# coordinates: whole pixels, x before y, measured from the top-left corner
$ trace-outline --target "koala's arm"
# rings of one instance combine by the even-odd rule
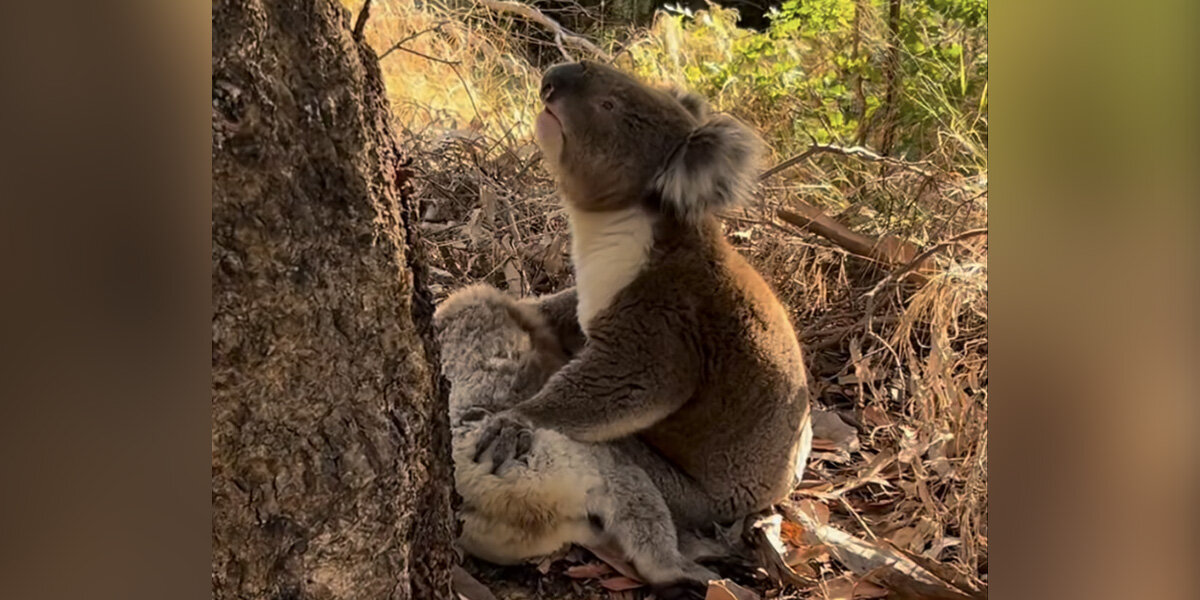
[[[574,356],[583,348],[587,339],[578,322],[577,309],[578,302],[576,288],[572,287],[556,293],[521,301],[535,306],[551,327],[567,355]]]
[[[512,408],[512,412],[534,426],[554,429],[578,441],[595,442],[617,439],[645,430],[679,409],[693,396],[699,381],[701,360],[698,351],[681,332],[689,330],[668,314],[655,313],[652,308],[622,307],[620,320],[593,323],[589,342],[576,357],[551,377],[537,394]]]

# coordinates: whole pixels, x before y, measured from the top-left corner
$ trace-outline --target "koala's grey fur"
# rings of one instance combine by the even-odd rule
[[[551,429],[532,429],[524,455],[497,465],[486,459],[476,463],[474,453],[484,420],[471,420],[478,413],[502,411],[531,394],[565,361],[558,335],[534,303],[521,303],[488,286],[475,285],[454,293],[438,307],[434,318],[442,348],[442,368],[451,385],[450,403],[456,488],[464,501],[459,512],[462,522],[461,547],[471,554],[494,563],[509,564],[552,553],[566,544],[601,545],[614,542],[648,583],[658,586],[688,586],[698,590],[717,575],[681,555],[675,527],[665,500],[648,475],[618,445],[581,443]],[[552,316],[563,310],[552,296],[540,305]],[[571,348],[571,332],[563,338]]]
[[[490,418],[475,451],[494,462],[519,453],[529,428],[553,430],[579,442],[611,442],[639,464],[660,489],[678,526],[688,528],[732,522],[781,501],[794,487],[812,445],[808,383],[800,346],[786,311],[756,270],[725,240],[714,212],[745,200],[755,179],[762,144],[751,130],[730,116],[710,113],[695,97],[654,89],[611,67],[585,62],[556,66],[545,73],[541,93],[546,109],[537,119],[536,137],[564,198],[572,230],[572,257],[576,273],[575,303],[567,292],[557,296],[553,308],[542,313],[556,332],[578,327],[587,340],[535,395]]]

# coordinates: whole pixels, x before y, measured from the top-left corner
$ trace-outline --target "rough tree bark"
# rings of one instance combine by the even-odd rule
[[[387,123],[387,108],[374,53],[351,38],[349,15],[331,0],[219,0],[213,4],[212,223],[212,582],[214,598],[448,598],[452,535],[450,441],[444,388],[435,374],[436,352],[429,327],[431,308],[407,249],[411,211],[401,190],[403,174]]]

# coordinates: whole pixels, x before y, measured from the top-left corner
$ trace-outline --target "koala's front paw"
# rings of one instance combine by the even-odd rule
[[[503,412],[494,416],[486,425],[478,440],[474,457],[476,463],[490,453],[493,474],[506,461],[520,458],[530,451],[532,444],[532,427],[528,422],[508,412]]]

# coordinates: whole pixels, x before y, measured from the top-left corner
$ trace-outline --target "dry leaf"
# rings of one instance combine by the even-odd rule
[[[952,467],[947,456],[948,443],[951,438],[938,438],[929,448],[926,454],[929,459],[929,468],[943,478],[952,471]]]
[[[920,536],[916,527],[904,527],[887,536],[887,538],[891,543],[899,548],[910,550],[915,550],[923,547],[924,541]]]
[[[507,259],[503,266],[503,271],[505,278],[508,292],[517,295],[524,295],[523,277],[517,265],[517,261],[513,259]]]
[[[452,568],[451,578],[452,589],[459,597],[468,600],[496,600],[496,598],[485,585],[480,582],[460,566],[456,565]]]
[[[804,538],[804,529],[798,524],[786,520],[781,523],[781,535],[787,543],[795,547],[799,547],[805,545]]]
[[[612,567],[601,562],[594,563],[569,567],[565,572],[568,577],[579,579],[598,579],[613,572]]]
[[[883,409],[873,405],[863,408],[863,421],[869,425],[876,428],[889,426],[893,424],[892,420]]]
[[[813,499],[806,498],[793,503],[796,509],[803,512],[817,521],[822,524],[829,524],[830,510],[824,503]]]
[[[568,549],[565,547],[543,557],[542,558],[537,565],[538,571],[544,574],[548,573],[551,567],[554,563],[567,557]],[[578,561],[569,561],[572,562],[580,562]]]
[[[796,548],[790,551],[786,559],[789,565],[805,565],[811,561],[822,563],[826,563],[830,561],[828,551],[824,546],[816,545],[811,545],[800,548]]]
[[[642,582],[623,576],[619,576],[601,580],[600,585],[606,589],[614,591],[620,591],[640,588],[645,586]]]
[[[706,592],[705,600],[760,600],[761,597],[755,592],[739,585],[729,580],[725,579],[710,582]]]
[[[941,536],[934,540],[930,548],[923,553],[924,556],[936,562],[940,554],[945,548],[961,545],[961,539],[951,536]]]
[[[623,551],[614,546],[610,547],[606,545],[593,545],[587,547],[596,557],[611,567],[617,572],[630,579],[639,580],[636,571],[630,563],[624,558]]]
[[[793,548],[788,551],[784,558],[785,563],[790,567],[798,574],[807,577],[815,579],[818,574],[816,570],[807,563],[816,555],[825,552],[820,547],[814,546],[809,546],[802,548]]]
[[[857,431],[854,427],[842,420],[835,412],[818,409],[812,411],[812,428],[815,448],[818,439],[834,443],[834,448],[822,447],[821,450],[835,450],[848,455],[852,452],[857,452],[860,448]]]
[[[482,223],[482,217],[483,213],[482,209],[475,209],[470,212],[469,219],[465,226],[465,230],[472,247],[479,247],[487,235]]]
[[[552,274],[560,274],[564,272],[566,265],[564,256],[567,239],[566,235],[556,235],[546,246],[543,256],[543,267],[546,272]]]
[[[490,229],[493,225],[496,212],[497,200],[498,196],[495,190],[489,185],[480,185],[479,192],[480,207],[482,211],[482,220],[484,225]]]
[[[863,580],[851,580],[849,576],[843,576],[826,582],[826,599],[831,600],[860,600],[884,598],[890,593],[887,589]]]
[[[812,441],[812,449],[821,451],[832,452],[839,450],[837,443],[831,440],[818,437],[814,437]]]

